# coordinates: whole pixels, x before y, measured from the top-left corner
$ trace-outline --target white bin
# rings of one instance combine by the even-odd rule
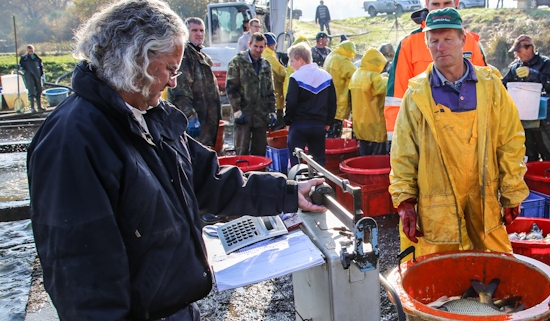
[[[17,84],[17,78],[19,78],[19,91],[21,92],[26,89],[25,83],[22,75],[17,76],[19,75],[13,74],[9,74],[11,75],[5,75],[1,76],[2,86],[2,91],[4,92],[11,93],[16,92],[18,91]]]
[[[507,85],[508,91],[511,97],[515,103],[519,113],[520,120],[537,120],[539,113],[540,99],[542,87],[542,84],[538,83],[526,82],[508,82]]]

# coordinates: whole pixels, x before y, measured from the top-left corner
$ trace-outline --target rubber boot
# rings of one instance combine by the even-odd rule
[[[30,111],[34,113],[35,111],[36,113],[35,107],[34,109],[35,105],[35,96],[33,95],[29,95],[30,109]]]
[[[41,112],[46,110],[41,106],[41,96],[40,94],[36,96],[37,106],[37,110]]]
[[[277,120],[274,130],[278,130],[282,129],[286,126],[285,123],[284,118],[284,114],[282,109],[278,109],[276,110]]]

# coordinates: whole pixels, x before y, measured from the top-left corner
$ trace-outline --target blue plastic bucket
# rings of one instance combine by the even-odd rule
[[[70,90],[66,88],[52,88],[44,91],[43,90],[43,95],[47,98],[49,106],[56,106],[60,103],[66,98],[67,98]]]

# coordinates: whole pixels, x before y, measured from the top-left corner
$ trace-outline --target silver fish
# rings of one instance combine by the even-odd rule
[[[543,238],[543,233],[536,223],[533,223],[530,231],[526,236],[526,240],[542,240]]]
[[[518,233],[514,232],[509,234],[508,235],[509,239],[512,240],[519,240],[519,238]]]
[[[500,282],[500,278],[494,278],[485,286],[481,281],[474,279],[471,280],[471,287],[464,293],[460,299],[449,301],[441,305],[438,309],[449,312],[454,313],[467,315],[480,316],[507,314],[512,309],[503,309],[502,312],[500,308],[512,302],[515,306],[522,297],[515,297],[508,300],[498,300],[498,307],[493,302],[493,295]],[[475,298],[474,296],[479,296],[479,298]]]
[[[507,314],[501,311],[492,305],[481,303],[475,300],[469,299],[459,299],[457,300],[450,301],[442,305],[439,309],[448,312],[467,315],[480,316],[496,315]]]

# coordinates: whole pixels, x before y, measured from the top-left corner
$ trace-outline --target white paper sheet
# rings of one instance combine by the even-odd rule
[[[255,283],[282,276],[293,272],[323,264],[324,259],[320,251],[302,231],[298,230],[275,238],[259,242],[227,255],[223,251],[219,251],[217,247],[219,240],[208,240],[207,243],[210,259],[218,290],[227,290]]]

